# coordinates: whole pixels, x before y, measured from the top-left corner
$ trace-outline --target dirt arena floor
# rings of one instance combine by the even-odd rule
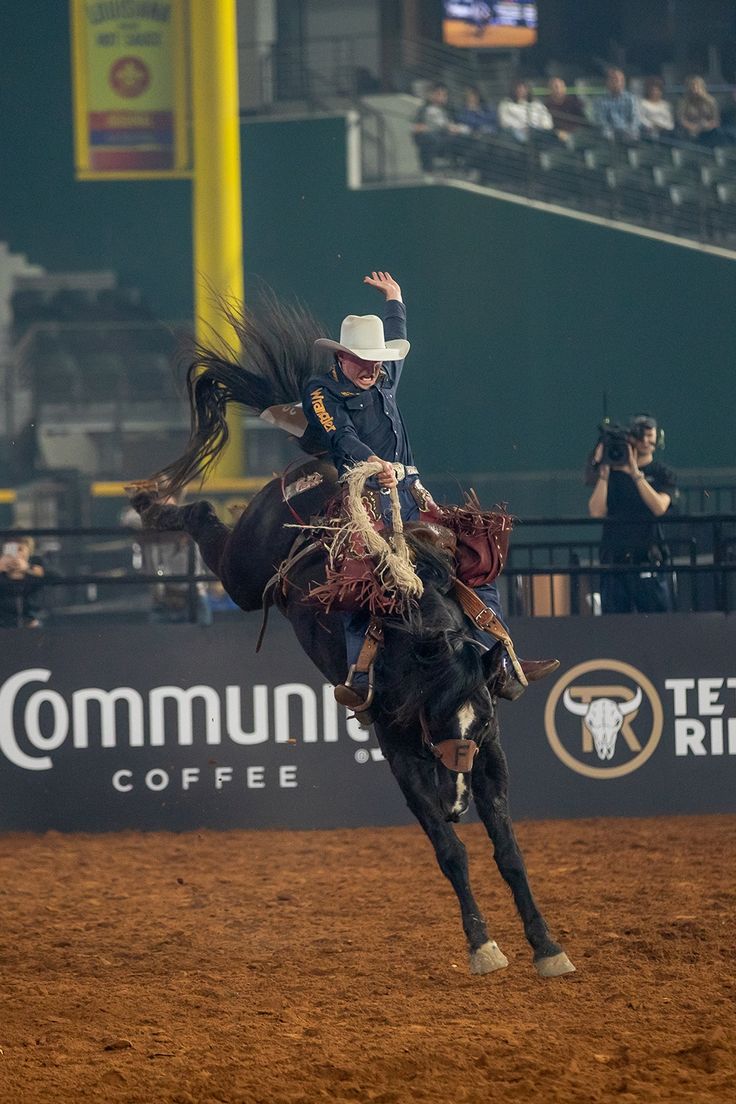
[[[311,1104],[316,1101],[448,1102],[726,1102],[736,1099],[736,924],[736,816],[693,818],[529,823],[518,826],[533,884],[544,913],[579,970],[565,979],[538,980],[509,895],[499,880],[480,826],[460,828],[470,852],[473,881],[493,934],[510,959],[509,968],[481,978],[469,974],[455,899],[418,827],[375,831],[80,835],[0,836],[0,1101],[4,1104],[98,1101],[132,1104]]]

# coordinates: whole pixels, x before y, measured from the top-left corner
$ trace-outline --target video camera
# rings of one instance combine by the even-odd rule
[[[598,426],[599,434],[598,444],[603,444],[602,456],[600,463],[616,469],[626,465],[628,458],[628,447],[636,440],[642,438],[647,431],[651,429],[657,430],[657,421],[652,416],[643,414],[633,417],[628,427],[606,420]],[[660,429],[657,435],[656,447],[664,448],[664,432]]]
[[[628,428],[614,423],[602,423],[599,427],[599,436],[598,443],[603,446],[600,464],[615,468],[624,466],[628,459],[628,450],[632,436]]]

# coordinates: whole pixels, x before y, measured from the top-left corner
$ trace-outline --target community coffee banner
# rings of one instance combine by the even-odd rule
[[[96,179],[174,174],[188,166],[186,102],[187,94],[185,9],[183,0],[71,0],[76,167],[79,178]]]
[[[374,736],[351,722],[293,638],[287,622],[273,616],[262,653],[254,655],[259,618],[244,616],[209,627],[134,625],[4,632],[0,667],[0,830],[110,830],[126,828],[271,827],[322,828],[402,824],[412,819]],[[523,656],[558,655],[562,665],[553,677],[532,686],[519,701],[498,706],[504,745],[510,761],[512,812],[520,818],[736,811],[736,619],[717,614],[517,620],[513,635]]]

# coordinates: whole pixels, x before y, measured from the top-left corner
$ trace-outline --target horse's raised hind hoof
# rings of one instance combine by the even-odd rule
[[[495,941],[488,941],[469,955],[470,973],[477,975],[481,975],[490,973],[508,966],[508,960]]]
[[[126,492],[130,494],[130,506],[142,517],[143,513],[156,503],[156,498],[154,494],[145,490],[139,490],[134,487],[126,488]]]
[[[566,975],[576,971],[576,969],[564,951],[557,954],[536,960],[534,964],[535,969],[541,978],[548,978]]]

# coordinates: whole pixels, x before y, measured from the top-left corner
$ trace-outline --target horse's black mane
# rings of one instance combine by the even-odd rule
[[[480,646],[473,639],[460,608],[450,593],[454,577],[453,562],[448,553],[417,539],[408,533],[407,538],[416,555],[416,570],[424,584],[424,594],[405,619],[389,618],[384,623],[386,633],[400,633],[409,656],[399,671],[382,666],[381,676],[384,700],[389,703],[392,719],[402,727],[415,723],[422,709],[429,721],[438,724],[448,720],[485,685]]]
[[[191,413],[190,439],[183,457],[151,476],[162,491],[175,491],[194,479],[203,476],[221,454],[229,438],[226,409],[233,402],[256,414],[276,405],[300,403],[303,390],[311,377],[325,370],[323,355],[314,349],[314,341],[327,333],[326,328],[300,303],[283,304],[269,287],[262,286],[254,309],[236,301],[222,300],[220,304],[225,318],[236,335],[241,350],[237,351],[223,339],[213,334],[213,346],[192,340],[185,343],[180,352],[180,359],[187,363],[186,384]],[[300,448],[311,455],[325,450],[322,436],[310,427],[298,441]]]
[[[308,379],[324,368],[324,355],[314,348],[315,339],[325,336],[326,329],[301,302],[282,303],[272,290],[265,285],[260,288],[253,309],[237,301],[222,302],[224,316],[234,331],[240,344],[240,355],[221,339],[219,351],[201,343],[195,345],[195,356],[188,373],[200,373],[231,389],[231,399],[258,413],[273,405],[298,403]]]

